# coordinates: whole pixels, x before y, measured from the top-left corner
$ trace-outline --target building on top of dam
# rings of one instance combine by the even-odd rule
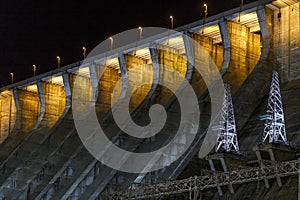
[[[297,199],[300,195],[298,148],[300,141],[299,123],[300,107],[299,103],[300,97],[300,47],[300,2],[295,0],[261,0],[207,18],[181,27],[173,31],[153,35],[93,57],[89,57],[84,61],[64,66],[49,72],[0,88],[0,199],[114,199],[258,199]],[[195,122],[194,113],[184,123],[184,127],[179,136],[175,138],[167,153],[160,155],[155,162],[147,162],[145,169],[154,169],[158,165],[171,164],[166,167],[146,173],[131,173],[113,169],[94,158],[78,134],[78,127],[74,120],[74,110],[89,109],[91,105],[96,112],[97,121],[111,141],[120,148],[138,153],[155,151],[171,141],[180,127],[181,103],[169,88],[162,86],[172,80],[181,80],[176,87],[176,95],[184,92],[185,87],[179,87],[184,83],[183,76],[195,93],[200,114],[199,120]],[[219,74],[224,82],[230,85],[240,155],[221,151],[214,155],[214,148],[206,154],[201,154],[206,134],[210,130],[211,106],[213,102],[208,89],[215,87],[215,80],[211,79],[208,86],[204,75],[197,70],[196,66],[209,66],[203,56],[203,50],[212,59],[216,69],[204,68],[205,75]],[[128,112],[135,123],[144,126],[150,123],[149,114],[150,107],[160,103],[165,109],[165,124],[157,135],[138,139],[125,133],[115,121],[112,109],[120,106],[112,94],[122,97],[127,92],[131,93]],[[266,113],[273,69],[277,71],[280,83],[282,107],[284,111],[287,145],[280,143],[263,143],[264,122],[260,121],[260,116]],[[87,132],[92,134],[85,139],[95,149],[100,142],[94,139],[101,131],[90,127],[87,120]],[[99,160],[108,160],[113,156],[108,154],[108,147],[106,152],[99,153]],[[188,140],[193,137],[193,141],[182,154]],[[121,165],[126,165],[129,161],[125,158],[120,158]],[[83,103],[74,107],[74,101],[79,101]],[[271,115],[262,117],[270,120]],[[199,45],[192,44],[191,39]]]

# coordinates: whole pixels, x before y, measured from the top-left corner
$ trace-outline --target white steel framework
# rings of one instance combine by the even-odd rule
[[[284,115],[281,96],[280,91],[280,84],[277,71],[273,71],[272,79],[269,96],[267,110],[265,115],[261,116],[261,120],[265,120],[265,126],[262,141],[264,144],[265,142],[272,143],[282,143],[286,145],[289,145],[286,135],[285,123],[284,119]]]
[[[216,143],[215,151],[217,152],[221,150],[221,149],[226,151],[224,152],[234,152],[239,154],[239,148],[237,136],[236,131],[236,126],[235,122],[234,111],[229,84],[225,84],[224,87],[225,91],[224,92],[224,97],[222,107],[220,124],[218,126],[214,126],[212,130],[218,131],[218,135]]]
[[[208,171],[204,172],[202,176],[196,176],[181,180],[168,181],[164,183],[162,183],[151,185],[144,185],[140,184],[132,186],[130,189],[124,189],[118,188],[117,191],[112,188],[106,195],[106,199],[152,199],[190,192],[196,193],[205,189],[213,188],[218,185],[223,186],[227,186],[230,184],[239,184],[246,183],[263,180],[264,178],[269,179],[273,179],[277,177],[285,177],[289,176],[298,175],[300,171],[300,160],[294,160],[285,162],[265,161],[261,161],[264,163],[259,167],[252,167],[226,172],[218,172],[214,173]]]

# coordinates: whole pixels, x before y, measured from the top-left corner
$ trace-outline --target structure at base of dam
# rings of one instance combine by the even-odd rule
[[[5,87],[0,89],[0,199],[130,199],[300,199],[300,164],[299,160],[300,126],[300,47],[300,2],[295,0],[260,0],[178,28],[174,31],[158,34],[106,52],[98,57],[90,57],[84,61],[68,65]],[[171,90],[157,83],[166,83],[170,80],[178,80],[178,77],[185,77],[197,96],[200,117],[198,125],[187,120],[179,136],[173,142],[168,152],[157,158],[160,164],[171,163],[169,166],[146,173],[129,173],[111,168],[99,161],[112,157],[103,151],[98,160],[93,157],[80,138],[73,114],[76,110],[93,107],[96,112],[98,122],[108,138],[120,148],[138,153],[155,151],[171,141],[179,128],[181,111],[179,101]],[[117,108],[119,104],[113,100],[113,93],[121,96],[125,92],[132,92],[129,103],[129,114],[136,124],[144,126],[150,122],[149,115],[150,106],[161,104],[165,109],[167,118],[163,127],[158,135],[142,138],[136,138],[127,134],[117,125],[111,108]],[[230,85],[232,104],[223,111],[223,121],[211,122],[211,99],[208,88],[214,88],[214,79],[208,86],[204,76],[195,67],[207,62],[202,56],[203,50],[210,56],[224,83]],[[201,155],[206,136],[213,128],[215,132],[222,133],[219,142],[221,148],[212,148],[208,155]],[[194,139],[185,152],[175,160],[192,136]],[[145,164],[150,169],[157,167],[153,161]],[[226,148],[226,144],[235,144],[234,152]],[[101,129],[91,129],[92,136],[99,134]],[[184,91],[178,82],[176,94]],[[207,75],[215,73],[214,69],[206,68]],[[74,108],[74,100],[79,100],[83,103]],[[127,158],[123,158],[119,160],[124,165],[128,164]],[[193,39],[201,48],[191,43],[189,38]],[[235,141],[227,142],[230,134]],[[93,137],[86,139],[92,143]],[[130,88],[142,85],[135,90]],[[224,114],[231,113],[227,118]],[[146,35],[147,29],[142,30]],[[172,69],[178,73],[171,73]],[[231,128],[224,126],[230,124]]]

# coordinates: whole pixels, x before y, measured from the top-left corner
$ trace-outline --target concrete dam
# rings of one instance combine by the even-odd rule
[[[105,52],[98,57],[92,56],[83,61],[58,68],[52,71],[0,88],[0,199],[39,199],[43,200],[58,199],[74,200],[81,199],[254,199],[300,199],[300,163],[299,158],[300,128],[300,68],[300,2],[296,0],[260,0],[183,26],[171,31],[141,38],[133,44],[124,45]],[[91,105],[96,114],[97,122],[104,131],[107,138],[115,145],[127,151],[138,153],[152,152],[172,141],[169,151],[157,157],[155,161],[145,163],[145,170],[138,173],[130,173],[107,166],[102,161],[109,160],[114,156],[107,153],[110,147],[98,154],[96,159],[79,134],[74,114],[79,109],[90,109]],[[152,106],[162,105],[167,116],[163,127],[156,136],[138,138],[127,134],[119,127],[113,112],[120,105],[114,100],[113,93],[118,97],[127,92],[131,93],[128,108],[129,115],[136,124],[144,126],[150,123],[149,111]],[[174,136],[179,128],[182,111],[180,101],[171,90],[163,86],[175,80],[182,80],[175,85],[176,94],[183,92],[183,79],[187,81],[195,93],[201,118],[191,121],[185,121],[184,127],[178,137]],[[206,74],[219,74],[226,86],[222,113],[223,121],[217,126],[218,120],[211,125],[212,106],[213,102],[209,92],[214,86],[214,79],[208,85],[203,74],[197,71],[196,67],[212,61],[216,69],[205,69]],[[206,145],[205,137],[213,131],[227,136],[219,140],[222,151],[217,148],[210,149],[207,155],[201,157],[201,148]],[[85,140],[95,150],[101,142],[95,139],[100,130],[90,126],[92,119],[85,122],[85,131],[89,134]],[[228,143],[238,145],[238,152],[226,149]],[[125,157],[118,160],[125,166],[132,161]],[[239,140],[230,143],[227,138],[230,134]],[[186,151],[182,151],[190,138],[194,138]],[[229,120],[233,128],[234,132],[227,132]],[[204,60],[203,51],[210,57],[211,61]],[[282,137],[288,140],[277,139],[278,133],[283,133]],[[274,122],[273,114],[283,120]],[[162,169],[156,166],[171,163]],[[83,102],[75,106],[74,101]],[[145,36],[148,29],[143,29]],[[270,137],[266,141],[263,136]],[[225,123],[226,127],[219,127]],[[191,39],[198,44],[193,44]]]

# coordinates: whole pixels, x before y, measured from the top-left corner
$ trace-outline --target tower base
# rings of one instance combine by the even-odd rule
[[[295,151],[292,147],[284,145],[277,143],[269,143],[265,144],[261,144],[253,148],[253,151],[255,151],[256,155],[261,167],[263,166],[263,160],[267,160],[277,162],[283,162],[293,160],[297,159],[296,158],[296,153]],[[283,186],[281,180],[279,176],[276,177],[276,178],[279,187]],[[270,188],[269,181],[265,178],[264,177],[264,181],[267,188]]]
[[[215,154],[211,154],[206,157],[206,160],[208,160],[210,167],[213,172],[220,171],[226,172],[242,168],[246,167],[247,163],[245,159],[240,155],[235,154],[231,153],[213,153]],[[221,197],[223,194],[221,187],[218,184],[217,186],[218,192]],[[231,193],[234,194],[234,190],[232,184],[228,184],[230,185],[228,186]]]

